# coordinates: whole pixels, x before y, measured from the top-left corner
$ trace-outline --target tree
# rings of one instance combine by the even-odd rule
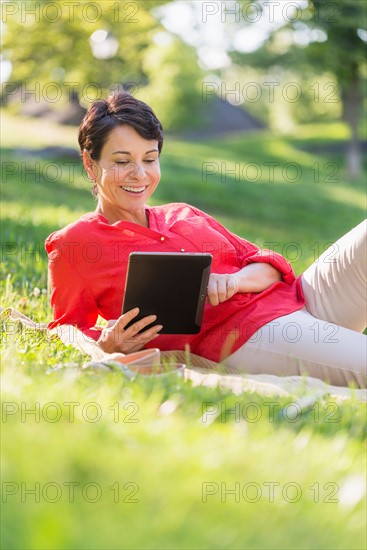
[[[338,0],[333,2],[335,9],[335,15],[326,17],[322,0],[312,0],[309,7],[314,13],[315,25],[319,26],[327,33],[327,40],[321,43],[317,42],[310,44],[305,52],[309,61],[313,66],[321,68],[326,65],[334,74],[340,87],[340,94],[343,107],[343,118],[350,128],[351,138],[347,153],[347,164],[349,175],[354,178],[360,176],[362,168],[362,158],[358,133],[358,126],[362,110],[362,73],[366,65],[366,45],[362,37],[361,30],[366,33],[367,25],[366,14],[367,6],[365,2],[357,0]]]
[[[137,2],[118,2],[107,0],[100,2],[52,2],[45,0],[24,2],[2,2],[1,7],[3,24],[3,59],[12,62],[11,83],[15,86],[27,85],[30,90],[37,83],[45,93],[46,86],[52,82],[73,92],[80,96],[83,89],[88,91],[84,98],[85,102],[91,101],[112,83],[128,82],[138,84],[147,79],[142,66],[145,51],[151,44],[155,33],[163,28],[150,11],[157,6],[167,3],[167,0],[149,0]]]
[[[349,176],[353,178],[361,176],[362,160],[358,135],[358,124],[362,113],[363,87],[366,71],[366,51],[367,23],[366,16],[367,4],[359,0],[336,0],[326,3],[322,0],[307,0],[307,5],[301,9],[299,5],[292,19],[285,24],[275,28],[263,45],[258,51],[248,54],[232,51],[232,59],[239,65],[246,65],[266,69],[273,67],[288,67],[298,72],[302,77],[306,74],[321,74],[327,71],[333,74],[339,89],[339,94],[342,105],[342,116],[350,129],[351,137],[347,150],[346,160]],[[279,38],[287,32],[292,35],[292,33],[303,33],[305,41],[300,43],[290,41],[286,48],[279,47]],[[249,0],[243,0],[243,5],[250,7]],[[265,7],[265,1],[261,6]]]
[[[202,106],[201,87],[203,72],[199,67],[196,53],[194,48],[182,43],[180,39],[167,35],[167,42],[164,46],[152,45],[147,51],[142,65],[149,80],[149,84],[141,90],[139,97],[150,104],[159,115],[165,129],[172,131],[195,127],[202,122],[201,115]]]
[[[32,96],[37,84],[41,103],[49,95],[52,103],[58,87],[65,91],[64,99],[80,103],[85,107],[94,100],[105,96],[107,91],[122,85],[132,93],[152,105],[162,117],[166,129],[177,130],[195,124],[195,118],[201,104],[201,73],[194,48],[165,32],[153,9],[166,4],[169,0],[149,0],[137,2],[119,2],[107,0],[100,2],[61,2],[59,9],[56,2],[38,0],[20,3],[21,9],[14,8],[14,3],[9,4],[10,11],[3,10],[5,29],[3,45],[4,57],[12,63],[11,83],[4,87],[12,93],[16,87],[26,87],[22,97]],[[50,107],[59,108],[64,115],[65,100],[60,100]]]

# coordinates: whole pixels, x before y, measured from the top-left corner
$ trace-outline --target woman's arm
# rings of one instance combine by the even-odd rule
[[[48,328],[52,329],[58,326],[67,324],[77,326],[84,334],[96,340],[100,335],[101,330],[93,330],[98,317],[98,308],[94,297],[88,285],[77,269],[80,262],[77,256],[77,251],[81,246],[74,246],[79,243],[76,239],[72,238],[64,240],[58,233],[54,233],[46,240],[45,247],[48,254],[49,263],[48,268],[51,291],[51,304],[53,311],[53,320],[48,324]]]
[[[205,219],[210,226],[226,238],[237,251],[237,258],[240,265],[244,267],[252,263],[258,264],[260,263],[269,264],[275,268],[275,270],[281,273],[281,280],[288,284],[292,284],[296,278],[291,264],[280,254],[272,250],[261,249],[256,245],[239,236],[232,233],[221,224],[214,218],[194,207],[189,206],[195,214]],[[261,269],[259,273],[263,273]]]
[[[263,291],[273,284],[282,280],[282,275],[278,270],[268,263],[252,263],[247,265],[237,272],[232,274],[219,274],[213,273],[210,275],[207,293],[210,304],[214,306],[227,300],[233,296],[236,292],[247,293],[258,293]]]

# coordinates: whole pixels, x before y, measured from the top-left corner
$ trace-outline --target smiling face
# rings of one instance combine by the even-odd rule
[[[98,206],[97,211],[103,214],[111,224],[122,219],[147,226],[147,220],[145,210],[145,204],[158,185],[160,178],[158,140],[148,140],[142,137],[131,126],[121,125],[111,130],[103,147],[98,161],[92,160],[88,152],[84,151],[83,160],[87,173],[95,180],[98,190]]]

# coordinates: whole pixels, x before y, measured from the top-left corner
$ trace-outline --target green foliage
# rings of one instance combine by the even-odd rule
[[[167,1],[141,1],[128,4],[109,0],[87,4],[79,3],[61,3],[55,8],[56,3],[45,0],[21,2],[20,9],[8,12],[5,20],[3,44],[4,59],[10,60],[13,66],[11,81],[20,84],[26,84],[29,89],[34,89],[34,84],[39,83],[42,87],[53,82],[59,85],[64,91],[62,104],[74,89],[86,104],[101,96],[107,89],[108,83],[119,84],[129,82],[138,85],[145,77],[142,67],[143,56],[154,35],[161,27],[151,14],[151,10]],[[101,30],[108,32],[110,37],[118,43],[117,52],[105,58],[98,58],[93,54],[91,37],[94,32]]]
[[[358,0],[338,0],[332,3],[332,12],[327,13],[323,0],[310,0],[310,25],[324,30],[327,34],[327,40],[323,42],[311,42],[306,51],[309,60],[312,65],[322,70],[326,67],[335,74],[342,87],[347,87],[354,78],[356,71],[362,71],[366,66],[366,44],[357,33],[358,28],[367,30],[367,7],[365,3]]]
[[[361,71],[361,75],[366,66],[366,44],[358,34],[357,29],[366,29],[367,23],[367,8],[365,3],[358,0],[337,0],[331,3],[326,3],[322,0],[308,0],[305,7],[298,6],[292,19],[288,13],[284,18],[284,24],[280,27],[275,26],[264,45],[253,53],[245,54],[238,52],[233,52],[233,59],[237,62],[264,69],[271,67],[285,67],[294,69],[298,68],[300,80],[305,71],[308,75],[323,74],[326,70],[335,75],[339,83],[348,83],[353,76],[356,68]],[[297,39],[297,34],[303,33],[303,40],[301,44]],[[312,34],[312,31],[324,31],[325,35],[321,37],[320,33]],[[248,4],[248,0],[243,0],[243,4]]]
[[[201,93],[201,85],[203,74],[199,68],[196,54],[194,49],[182,43],[179,39],[175,38],[164,47],[154,44],[147,50],[143,64],[144,70],[148,77],[149,84],[139,92],[139,97],[150,104],[159,115],[164,128],[171,131],[188,127],[192,128],[200,123]]]
[[[229,91],[237,89],[237,96],[247,111],[261,120],[273,131],[278,134],[285,134],[295,130],[298,124],[314,122],[330,122],[340,118],[342,111],[342,105],[338,85],[333,74],[326,71],[316,76],[309,71],[304,71],[301,78],[297,67],[277,65],[266,70],[245,64],[244,66],[232,66],[222,71],[222,81],[226,84],[223,88],[223,97],[227,92],[230,99]],[[244,58],[244,64],[248,62]]]
[[[290,112],[299,121],[305,120],[303,112],[308,109],[311,120],[319,115],[318,103],[324,94],[329,96],[329,104],[324,106],[330,117],[336,114],[341,115],[350,127],[351,139],[347,155],[348,170],[351,178],[360,177],[362,168],[361,154],[358,142],[358,128],[363,109],[363,101],[366,89],[366,43],[358,33],[361,30],[366,32],[367,24],[367,4],[358,0],[338,0],[328,4],[321,0],[309,0],[304,7],[298,6],[292,20],[285,21],[279,28],[275,27],[262,47],[253,53],[247,54],[233,52],[232,58],[236,64],[266,70],[270,81],[279,79],[281,84],[285,77],[296,73],[298,85],[307,89],[310,76],[315,80],[311,90],[319,97],[318,101],[311,95],[304,94],[302,103],[298,102],[302,109],[293,109],[287,104],[288,111],[280,113],[289,119]],[[341,104],[341,109],[334,110],[334,102]],[[331,82],[324,81],[332,74]],[[280,108],[284,107],[284,101],[280,101]],[[248,0],[243,0],[243,4],[248,4]],[[268,112],[273,113],[272,105]],[[313,101],[316,108],[312,108]]]
[[[195,50],[178,39],[166,34],[171,44],[157,44],[157,36],[162,33],[163,28],[153,14],[155,7],[165,4],[167,0],[158,1],[122,2],[107,1],[90,3],[59,4],[57,11],[54,2],[44,0],[40,2],[23,2],[18,10],[6,12],[3,43],[4,59],[11,61],[13,68],[10,81],[3,90],[12,98],[14,92],[13,84],[23,85],[20,99],[24,102],[27,97],[35,96],[37,103],[44,101],[44,107],[59,111],[76,98],[84,107],[88,107],[93,100],[104,98],[110,91],[123,86],[146,101],[159,111],[166,129],[175,130],[195,125],[195,120],[200,118],[201,94],[200,88],[202,73],[198,66]],[[97,51],[109,40],[115,41],[118,50],[105,58]],[[97,42],[91,38],[96,31],[108,33],[107,39]]]

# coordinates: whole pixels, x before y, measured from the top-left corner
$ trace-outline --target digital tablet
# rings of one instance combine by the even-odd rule
[[[168,253],[134,252],[129,255],[128,270],[126,280],[122,314],[136,307],[140,309],[138,316],[127,326],[148,315],[157,315],[157,319],[151,326],[160,324],[164,327],[158,334],[195,334],[200,331],[204,310],[207,288],[212,260],[212,254],[188,253]]]

